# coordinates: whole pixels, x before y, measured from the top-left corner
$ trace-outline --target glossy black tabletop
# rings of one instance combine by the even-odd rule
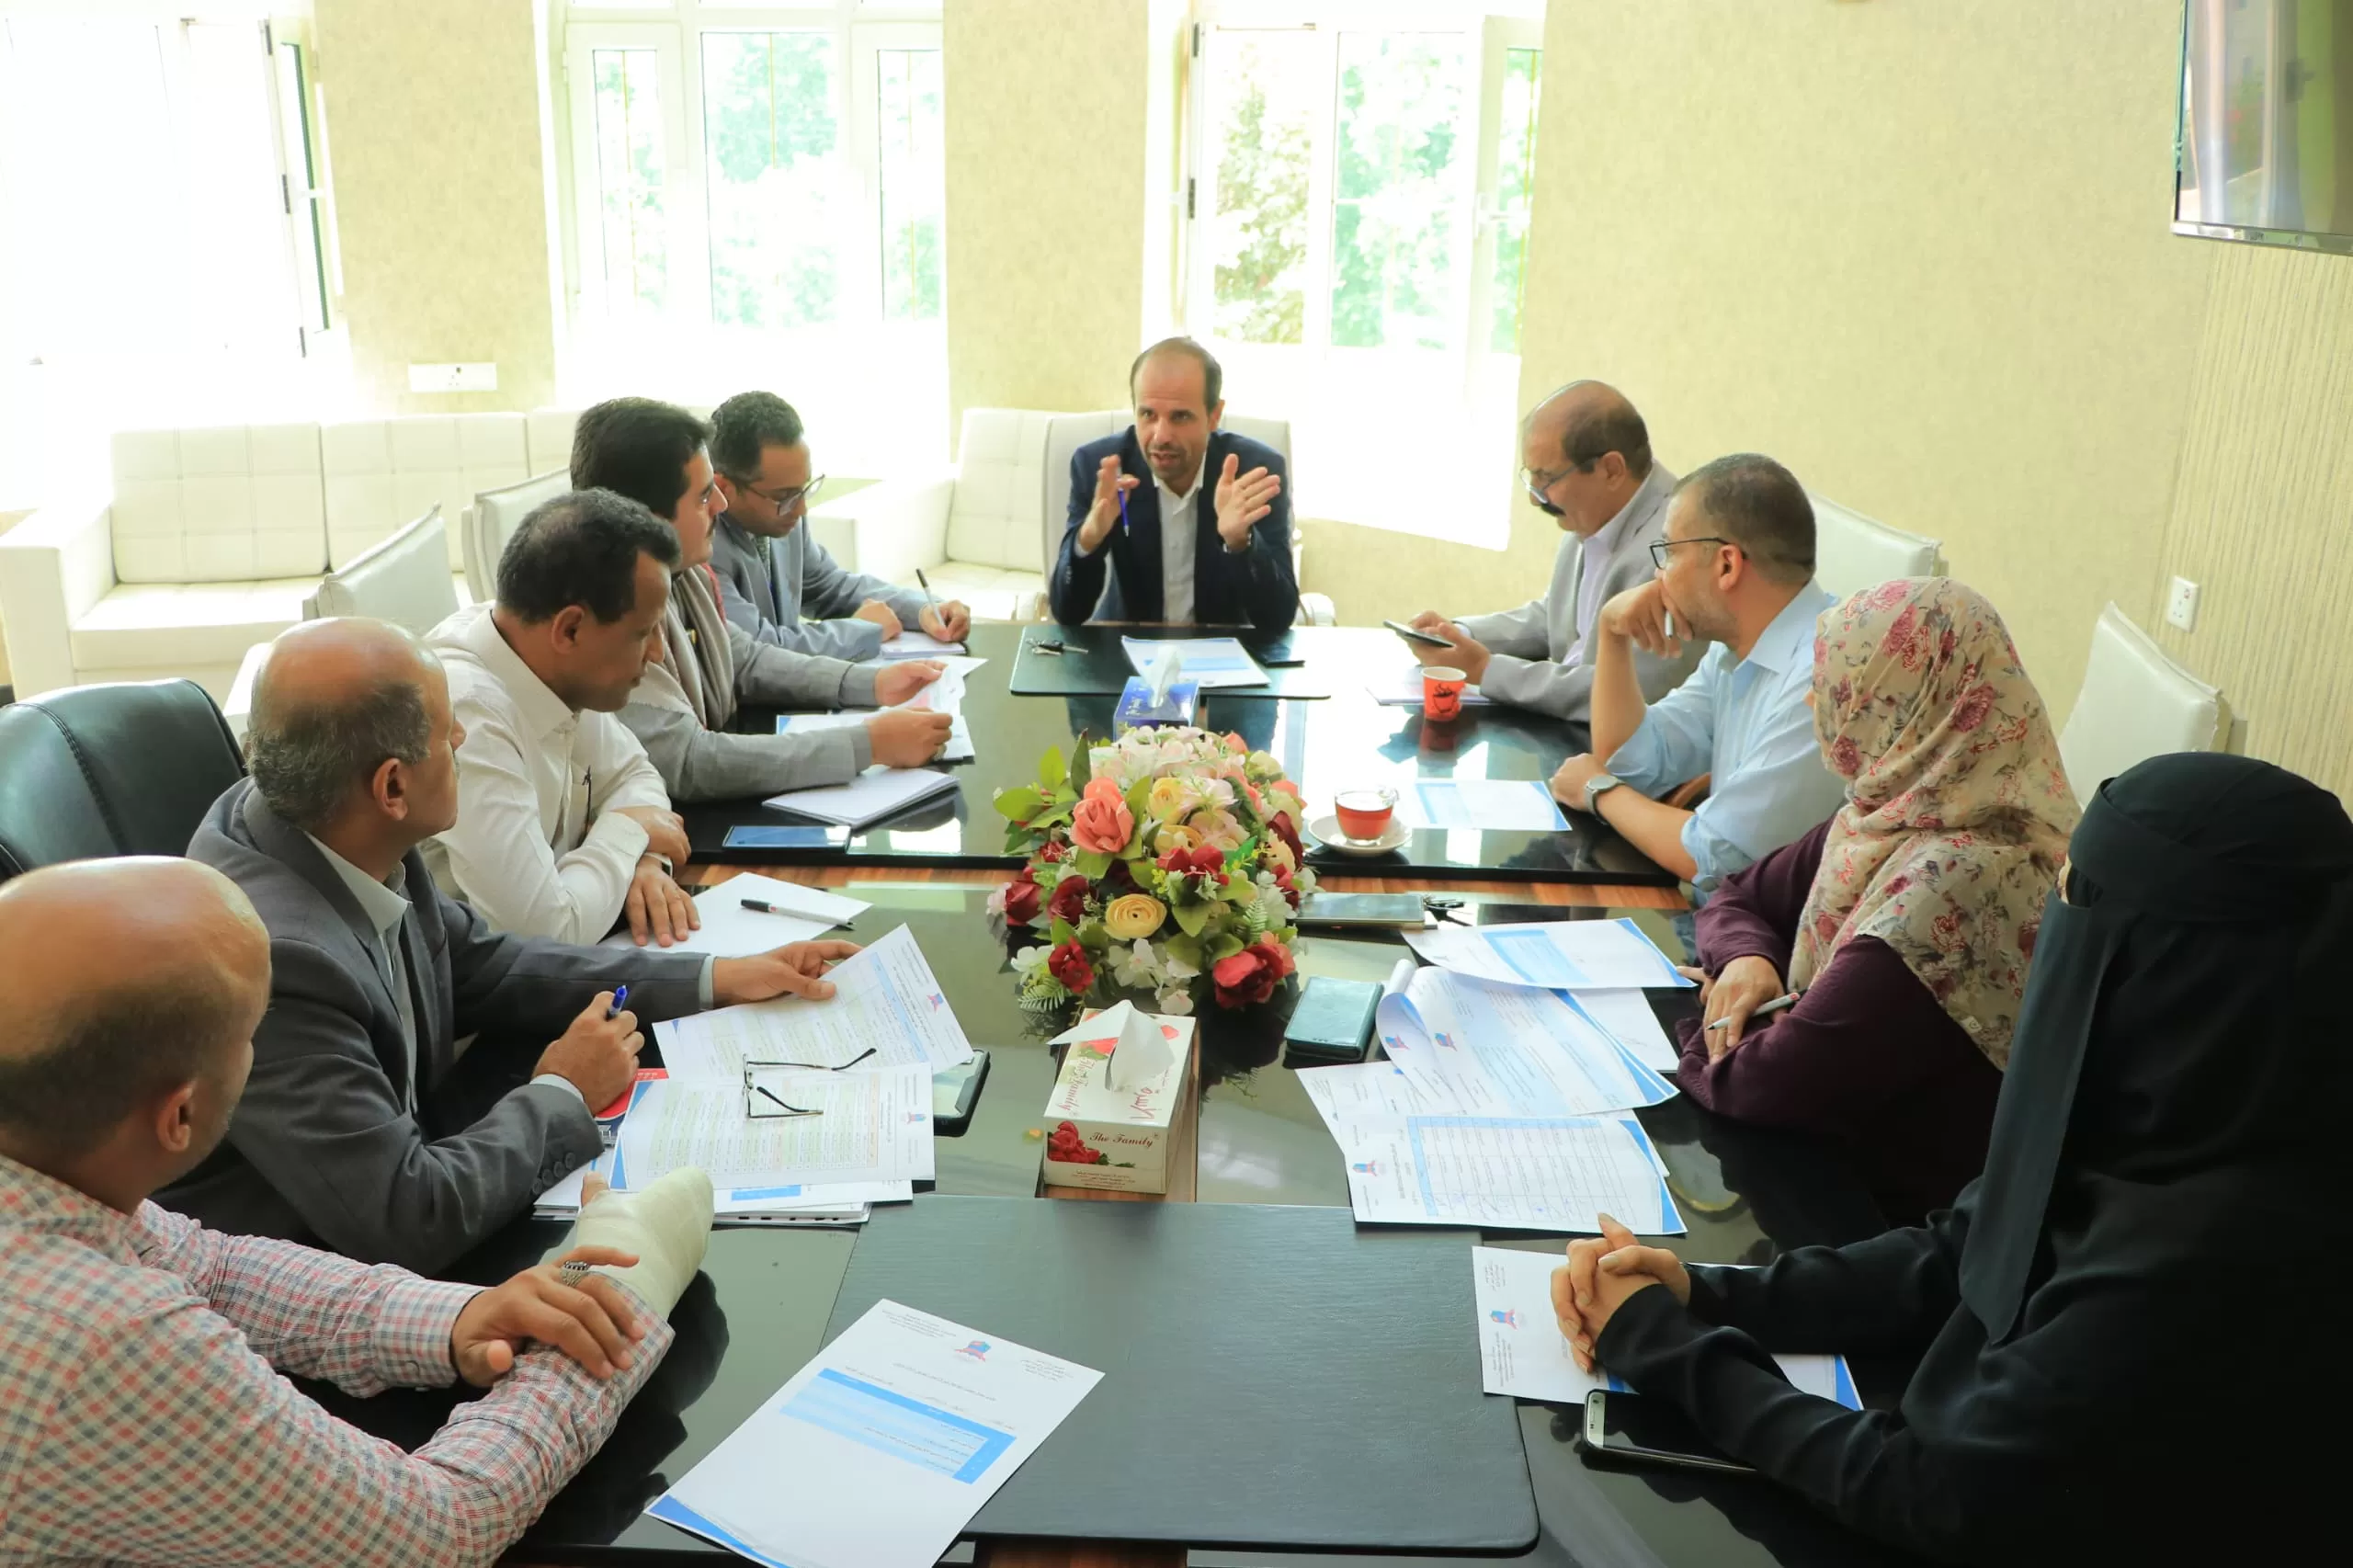
[[[1270,647],[1302,664],[1273,668],[1274,687],[1220,690],[1206,695],[1204,721],[1278,756],[1302,790],[1312,819],[1327,812],[1336,791],[1357,786],[1402,787],[1425,778],[1543,779],[1588,744],[1582,727],[1502,706],[1472,709],[1453,722],[1428,722],[1416,709],[1379,706],[1367,682],[1416,667],[1416,657],[1401,637],[1381,629],[1299,627]],[[1014,864],[1004,853],[1005,824],[991,804],[995,790],[1035,782],[1037,764],[1049,746],[1069,753],[1082,733],[1098,741],[1110,736],[1117,690],[1054,696],[1016,694],[1010,685],[1022,643],[1060,630],[1080,638],[1097,664],[1120,636],[1197,635],[1197,629],[1144,627],[1066,629],[986,622],[973,627],[968,646],[989,663],[969,675],[963,710],[975,759],[949,767],[961,787],[851,836],[847,848],[730,850],[723,840],[735,824],[790,825],[806,820],[753,801],[690,806],[684,811],[697,860],[782,864],[836,861],[971,868]],[[1364,875],[1445,875],[1640,885],[1674,885],[1675,879],[1596,819],[1568,812],[1565,831],[1417,830],[1398,851],[1362,858],[1313,846],[1311,863]],[[772,729],[774,714],[747,710],[738,722],[745,729]],[[1328,696],[1277,696],[1310,689]]]
[[[718,1444],[816,1350],[857,1237],[849,1232],[723,1230],[713,1236],[704,1273],[674,1316],[679,1335],[668,1360],[624,1417],[613,1441],[535,1527],[524,1555],[559,1562],[710,1561],[720,1549],[637,1515],[640,1507]],[[1523,1564],[1828,1563],[1885,1562],[1761,1483],[1592,1469],[1571,1448],[1573,1413],[1529,1403],[1519,1412],[1543,1532],[1537,1548],[1508,1562]],[[903,922],[913,929],[972,1042],[992,1051],[992,1069],[966,1133],[938,1141],[938,1191],[1006,1196],[1035,1194],[1040,1171],[1042,1113],[1056,1069],[1045,1026],[1019,1009],[1005,947],[983,912],[982,889],[875,882],[852,890],[877,907],[857,922],[857,936],[870,941]],[[1803,1140],[1729,1125],[1679,1098],[1640,1113],[1661,1152],[1689,1233],[1671,1244],[1690,1261],[1759,1263],[1793,1245],[1856,1240],[1885,1227],[1859,1185],[1835,1154]],[[1254,1015],[1204,1018],[1199,1130],[1199,1200],[1347,1206],[1344,1162],[1283,1053],[1279,1033],[1290,998],[1282,994]],[[1394,934],[1302,937],[1302,974],[1380,979],[1407,949]],[[402,1392],[362,1403],[328,1398],[337,1411],[412,1447],[431,1433],[453,1396]],[[563,1226],[520,1221],[454,1272],[484,1281],[504,1278],[562,1239]],[[1662,943],[1672,941],[1662,914],[1472,903],[1467,913],[1484,921],[1631,916]],[[1195,1552],[1195,1564],[1403,1562],[1405,1559]],[[1865,1396],[1883,1403],[1902,1371],[1857,1363]],[[1557,1252],[1562,1239],[1506,1231],[1486,1236],[1490,1244]],[[1664,1017],[1690,1006],[1687,993],[1653,992]],[[1376,1303],[1326,1303],[1340,1321]]]

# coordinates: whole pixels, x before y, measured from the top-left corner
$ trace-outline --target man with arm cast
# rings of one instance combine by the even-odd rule
[[[1251,626],[1266,633],[1286,630],[1296,614],[1299,593],[1290,558],[1290,520],[1283,457],[1261,443],[1222,430],[1222,370],[1215,358],[1191,338],[1169,338],[1145,350],[1131,366],[1131,392],[1136,417],[1131,430],[1081,447],[1072,457],[1067,524],[1051,578],[1050,602],[1055,619]]]
[[[712,528],[712,565],[722,581],[722,606],[728,620],[763,644],[859,662],[877,658],[882,643],[908,630],[918,630],[944,642],[961,642],[970,629],[970,611],[961,601],[949,600],[933,607],[923,593],[843,569],[806,527],[809,511],[825,480],[815,476],[801,419],[792,406],[772,393],[753,391],[729,398],[713,412],[710,451],[723,507]]]
[[[1651,548],[1658,567],[1652,580],[1610,598],[1597,617],[1591,700],[1592,754],[1568,758],[1552,778],[1552,792],[1567,807],[1598,815],[1656,863],[1692,882],[1703,901],[1722,879],[1806,833],[1842,803],[1843,785],[1822,762],[1806,699],[1812,684],[1816,620],[1836,600],[1813,581],[1814,534],[1811,506],[1794,475],[1768,457],[1737,453],[1709,463],[1679,482],[1670,503],[1664,539]],[[1686,639],[1715,642],[1690,679],[1658,702],[1646,702],[1634,665],[1636,647],[1672,657]],[[1702,773],[1711,776],[1711,795],[1693,811],[1665,804],[1658,798]]]
[[[1654,575],[1648,545],[1663,537],[1667,503],[1677,477],[1654,461],[1646,425],[1623,395],[1601,382],[1581,381],[1550,394],[1523,421],[1523,485],[1535,506],[1555,518],[1563,535],[1547,594],[1514,610],[1448,619],[1437,611],[1423,611],[1411,624],[1452,644],[1451,653],[1422,650],[1427,663],[1460,668],[1488,698],[1579,723],[1587,722],[1596,648],[1595,625],[1603,603]],[[1703,648],[1694,638],[1671,657],[1638,648],[1633,663],[1643,697],[1655,702],[1689,676]]]
[[[38,869],[0,888],[0,1006],[12,1025],[0,1040],[0,1561],[267,1566],[270,1568],[471,1568],[496,1561],[595,1452],[671,1345],[666,1317],[701,1262],[712,1208],[708,1177],[682,1169],[640,1194],[593,1193],[563,1255],[494,1289],[439,1283],[267,1239],[218,1235],[145,1199],[203,1160],[228,1125],[251,1062],[250,1037],[270,999],[270,940],[244,895],[217,871],[188,860],[121,858]],[[414,1454],[342,1424],[280,1375],[325,1378],[354,1396],[465,1381],[490,1392],[464,1403]]]
[[[477,913],[436,889],[415,846],[450,826],[459,805],[458,757],[473,744],[452,716],[441,663],[399,627],[356,618],[307,622],[282,634],[256,683],[246,745],[252,777],[231,787],[209,812],[188,852],[237,882],[270,934],[272,1004],[255,1034],[252,1076],[225,1142],[159,1199],[216,1230],[313,1242],[363,1260],[437,1270],[531,1207],[533,1198],[600,1152],[593,1113],[625,1092],[644,1040],[638,1024],[784,994],[824,995],[824,962],[856,950],[847,942],[803,942],[741,960],[589,946],[494,933]],[[456,1078],[506,1090],[485,1108],[446,1104]]]
[[[701,421],[682,408],[648,399],[623,397],[585,411],[575,429],[571,477],[577,487],[605,491],[640,505],[666,525],[681,552],[659,630],[660,661],[647,665],[621,712],[676,801],[752,799],[795,789],[845,783],[873,764],[913,767],[931,759],[947,744],[952,721],[944,713],[897,708],[938,676],[943,666],[930,660],[862,665],[762,643],[724,618],[710,562],[713,511],[719,495]],[[809,732],[747,733],[729,730],[740,704],[787,709],[884,708],[861,724]]]

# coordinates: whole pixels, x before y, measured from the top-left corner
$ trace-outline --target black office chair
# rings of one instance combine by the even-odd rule
[[[184,678],[135,684],[105,684],[62,689],[0,708],[0,880],[66,860],[128,855],[182,855],[207,807],[245,772],[239,749],[221,713],[202,687]]]

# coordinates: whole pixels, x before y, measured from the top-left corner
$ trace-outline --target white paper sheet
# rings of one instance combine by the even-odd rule
[[[942,642],[915,627],[904,627],[899,636],[881,643],[877,657],[883,660],[919,659],[938,659],[965,653],[966,643]]]
[[[1148,676],[1157,654],[1173,648],[1182,653],[1182,677],[1205,690],[1218,687],[1267,685],[1267,676],[1235,638],[1215,638],[1172,640],[1145,640],[1122,637],[1122,644],[1132,670],[1139,676]]]
[[[747,872],[711,886],[693,897],[702,925],[665,951],[700,951],[722,957],[738,957],[768,951],[784,944],[817,937],[870,907],[864,902]],[[789,915],[770,915],[742,908],[742,901],[748,898],[791,909]],[[634,946],[625,932],[605,939],[608,947]]]
[[[836,994],[821,1002],[793,996],[727,1007],[654,1025],[665,1063],[674,1077],[709,1077],[739,1085],[745,1060],[786,1061],[829,1066],[844,1065],[872,1047],[871,1066],[921,1063],[930,1067],[956,1066],[972,1058],[970,1044],[909,928],[902,924],[829,972]]]
[[[631,1187],[648,1186],[676,1168],[699,1167],[721,1188],[773,1189],[812,1183],[929,1180],[935,1173],[929,1070],[919,1063],[869,1071],[802,1071],[757,1078],[796,1108],[819,1109],[824,1114],[806,1117],[748,1117],[743,1082],[673,1078],[651,1085],[622,1124],[615,1156]]]
[[[1464,779],[1432,778],[1413,780],[1402,790],[1396,814],[1407,826],[1421,829],[1543,832],[1565,830],[1568,823],[1544,784],[1534,780]]]
[[[1686,1228],[1673,1204],[1655,1150],[1631,1113],[1607,1117],[1514,1119],[1490,1117],[1367,1116],[1341,1123],[1335,1135],[1346,1158],[1354,1214],[1361,1222],[1436,1224],[1599,1233],[1598,1214],[1606,1211],[1641,1234],[1680,1234]]]
[[[957,778],[927,768],[895,769],[876,765],[846,784],[790,791],[767,799],[766,805],[839,825],[859,827],[887,816],[928,797],[958,789]]]
[[[826,729],[844,728],[865,723],[872,717],[872,712],[863,710],[801,714],[779,714],[775,722],[778,733],[801,733]],[[966,722],[961,712],[952,713],[950,736],[936,760],[945,762],[973,761],[975,754]],[[771,804],[790,799],[787,796],[779,798]]]
[[[1456,971],[1506,984],[1576,991],[1636,988],[1689,988],[1694,983],[1677,972],[1675,965],[1630,917],[1610,920],[1579,920],[1468,927],[1449,923],[1405,934],[1406,942],[1427,960]]]
[[[980,1508],[1100,1381],[1102,1373],[885,1300],[859,1318],[646,1511],[653,1516],[775,1568],[930,1568]]]
[[[1368,678],[1367,688],[1380,706],[1419,708],[1424,704],[1425,691],[1421,666],[1415,665],[1403,671]],[[1461,704],[1465,708],[1493,705],[1495,699],[1486,697],[1475,684],[1464,687]],[[1432,665],[1443,667],[1443,655],[1437,650],[1432,650]]]
[[[1538,1253],[1473,1245],[1472,1251],[1483,1386],[1485,1392],[1565,1403],[1579,1403],[1596,1388],[1631,1392],[1628,1385],[1605,1370],[1598,1375],[1578,1369],[1551,1304],[1551,1274],[1565,1260],[1563,1251]],[[1798,1389],[1856,1409],[1862,1408],[1850,1369],[1841,1356],[1792,1354],[1774,1357],[1786,1377]]]
[[[1472,1113],[1472,1108],[1451,1096],[1443,1084],[1433,1090],[1421,1087],[1392,1062],[1375,1061],[1300,1070],[1296,1076],[1327,1127],[1337,1140],[1343,1121],[1370,1116],[1391,1115],[1461,1116]]]
[[[1586,1115],[1657,1104],[1677,1091],[1592,1019],[1571,996],[1526,987],[1498,984],[1436,967],[1417,969],[1404,994],[1384,995],[1375,1021],[1384,1051],[1425,1096],[1474,1116],[1552,1118]]]
[[[1671,1072],[1679,1065],[1679,1051],[1652,1008],[1644,991],[1638,989],[1580,990],[1570,994],[1591,1019],[1613,1035],[1638,1060],[1655,1072]]]

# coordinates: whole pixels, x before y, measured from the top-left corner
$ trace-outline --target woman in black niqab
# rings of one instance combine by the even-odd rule
[[[2045,912],[1983,1176],[1928,1224],[1839,1249],[1802,1249],[1760,1270],[1691,1268],[1688,1310],[1668,1289],[1638,1289],[1601,1322],[1578,1323],[1603,1363],[1645,1394],[1677,1401],[1715,1442],[1860,1530],[1921,1552],[1967,1562],[2105,1562],[2131,1551],[2170,1562],[2202,1551],[2258,1562],[2268,1542],[2305,1540],[2353,1443],[2353,1356],[2333,1332],[2353,1244],[2353,1215],[2328,1155],[2353,1117],[2352,1032],[2353,824],[2334,796],[2273,766],[2236,756],[2189,755],[2156,758],[2104,785],[2072,838],[2070,868]],[[1789,1387],[1768,1351],[1905,1351],[1923,1355],[1897,1412],[1851,1412]]]

